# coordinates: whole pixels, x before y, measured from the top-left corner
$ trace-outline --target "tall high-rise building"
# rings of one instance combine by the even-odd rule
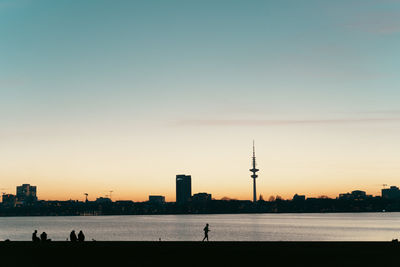
[[[32,186],[29,184],[24,184],[20,186],[17,186],[16,189],[16,197],[19,202],[22,202],[27,203],[37,201],[37,188],[36,186]]]
[[[191,198],[191,177],[190,175],[186,175],[180,174],[182,175],[176,175],[176,202],[182,204],[188,202]]]
[[[255,150],[254,139],[253,141],[253,150],[252,165],[252,169],[250,169],[250,172],[252,172],[251,178],[253,179],[253,202],[255,202],[257,201],[256,186],[256,178],[259,176],[256,173],[260,170],[256,168],[256,163]]]

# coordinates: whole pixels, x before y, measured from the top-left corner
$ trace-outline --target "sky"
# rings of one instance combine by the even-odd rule
[[[313,197],[324,195],[332,197],[358,189],[378,196],[383,184],[400,186],[400,15],[400,0],[287,0],[273,1],[201,0],[140,1],[108,0],[0,0],[0,192],[14,193],[17,185],[28,183],[38,186],[38,198],[47,200],[84,199],[84,193],[88,193],[91,200],[112,193],[113,200],[146,201],[149,195],[165,195],[167,201],[175,201],[175,175],[180,174],[192,175],[192,193],[207,192],[217,198],[252,199],[251,161],[253,140],[255,140],[258,169],[257,192],[266,199],[272,195],[290,199],[295,193]]]

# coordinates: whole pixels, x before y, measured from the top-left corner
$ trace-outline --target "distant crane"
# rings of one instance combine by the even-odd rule
[[[388,185],[386,184],[382,184],[384,190]]]
[[[85,197],[86,197],[85,202],[88,202],[88,193],[84,193]]]

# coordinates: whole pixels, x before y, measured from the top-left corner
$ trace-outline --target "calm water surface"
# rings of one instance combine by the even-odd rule
[[[30,240],[33,230],[37,229],[39,233],[45,231],[50,239],[59,241],[66,240],[71,230],[83,230],[87,240],[122,241],[156,241],[160,238],[165,241],[197,241],[202,239],[204,225],[209,222],[211,231],[209,235],[211,241],[389,241],[395,238],[400,239],[400,213],[336,213],[334,214],[246,214],[224,215],[167,215],[137,216],[92,216],[70,217],[0,217],[0,240]]]

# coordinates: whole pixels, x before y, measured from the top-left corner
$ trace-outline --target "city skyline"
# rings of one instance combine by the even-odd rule
[[[295,193],[292,197],[282,197],[282,195],[278,193],[277,194],[268,196],[258,195],[256,201],[253,195],[253,199],[240,199],[230,198],[226,196],[221,198],[222,199],[211,198],[212,193],[202,192],[192,193],[191,181],[191,175],[177,174],[175,182],[175,190],[176,198],[172,201],[166,201],[164,194],[153,195],[155,194],[149,194],[147,200],[135,201],[138,202],[174,202],[185,205],[194,197],[204,198],[206,196],[210,200],[230,200],[251,201],[254,203],[259,200],[264,201],[271,201],[270,198],[274,199],[290,200],[294,200],[299,198],[304,200],[307,199],[328,198],[333,199],[348,198],[348,196],[363,194],[364,197],[374,197],[379,195],[369,194],[365,191],[358,189],[353,189],[346,192],[337,193],[336,196],[320,195],[316,196],[304,195]],[[35,202],[39,200],[44,201],[64,201],[66,200],[79,201],[82,199],[39,199],[37,196],[37,187],[30,184],[23,184],[20,186],[16,186],[15,194],[8,192],[2,192],[3,198],[4,196],[13,198],[16,200],[24,202],[28,199],[28,203]],[[88,199],[89,193],[84,193],[84,199],[82,202],[95,201],[133,201],[133,199],[114,199],[111,194],[114,190],[110,190],[108,195],[98,195],[90,196],[94,199]],[[385,184],[382,184],[381,193],[381,197],[385,194],[398,199],[400,195],[400,191],[397,186]]]
[[[253,147],[251,161],[251,165],[252,169],[249,171],[253,173],[251,177],[253,181],[251,186],[249,185],[249,190],[248,194],[253,196],[248,198],[239,198],[232,196],[227,192],[219,195],[219,199],[228,199],[247,200],[251,200],[254,202],[261,197],[265,200],[271,197],[280,197],[283,199],[292,199],[293,196],[298,194],[303,195],[307,195],[307,197],[315,198],[316,197],[327,197],[334,198],[338,195],[340,195],[340,192],[332,192],[332,190],[330,194],[323,193],[327,191],[318,192],[314,194],[309,194],[302,192],[296,191],[292,193],[282,194],[278,192],[268,195],[264,195],[263,192],[256,193],[255,180],[258,176],[254,177],[252,176],[260,170],[256,168],[255,157],[255,144],[253,139]],[[132,200],[142,202],[148,200],[149,195],[159,195],[164,197],[167,196],[165,199],[169,202],[174,202],[178,199],[171,197],[168,193],[162,192],[158,192],[154,194],[149,193],[145,193],[145,197],[137,198],[135,196],[131,197],[123,197],[116,200]],[[185,178],[189,178],[189,191],[184,194],[192,195],[191,182],[191,175],[178,174],[176,177],[176,186],[174,194],[178,197],[178,193],[181,189],[178,190],[178,180]],[[89,190],[91,197],[100,198],[111,198],[111,192],[114,192],[114,190],[103,190],[101,194]],[[42,199],[45,200],[80,200],[80,195],[78,194],[79,197],[74,198],[70,196],[69,198],[56,198]],[[380,189],[375,191],[372,195],[378,195],[378,193],[374,193],[380,191],[384,188],[388,186],[388,184],[378,184]],[[11,194],[8,191],[9,188],[0,188],[3,194]],[[89,193],[83,193],[85,199],[87,199]],[[348,192],[355,190],[359,190],[361,188],[356,189],[352,188],[351,190],[347,190]],[[204,190],[202,191],[196,191],[199,192],[212,192],[210,191]],[[34,188],[36,195],[36,185]],[[71,195],[77,196],[76,193]],[[343,190],[344,193],[346,190]],[[250,191],[250,187],[252,188]]]
[[[332,196],[358,188],[374,195],[379,194],[382,184],[398,184],[400,173],[400,108],[400,83],[398,73],[400,65],[400,2],[371,0],[307,1],[195,1],[172,0],[168,1],[94,1],[4,0],[0,2],[0,115],[0,184],[1,192],[12,193],[15,184],[31,183],[39,186],[38,195],[43,199],[84,199],[84,194],[104,196],[113,189],[113,198],[143,201],[150,195],[166,195],[166,201],[175,201],[175,175],[181,173],[191,174],[193,192],[209,192],[216,198],[252,199],[252,187],[248,172],[251,167],[251,140],[257,140],[257,167],[261,170],[257,185],[257,196],[261,194],[266,198],[277,193],[286,199],[298,194],[317,197],[321,195]]]

